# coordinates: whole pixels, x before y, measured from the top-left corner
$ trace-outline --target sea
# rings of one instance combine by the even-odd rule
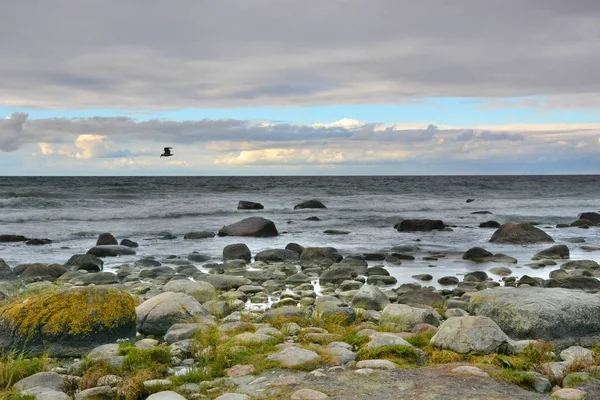
[[[399,283],[418,282],[411,276],[428,272],[435,278],[427,284],[438,288],[437,279],[443,276],[458,276],[474,270],[485,270],[497,266],[508,266],[516,277],[526,275],[547,278],[553,267],[534,269],[528,266],[533,255],[550,245],[500,245],[488,243],[495,229],[478,228],[480,223],[491,220],[499,222],[533,222],[553,237],[557,243],[568,245],[572,259],[588,259],[600,262],[600,252],[585,252],[581,245],[600,246],[600,227],[556,229],[556,224],[570,224],[581,212],[600,211],[600,175],[546,176],[340,176],[148,177],[0,177],[0,234],[17,234],[32,238],[47,238],[53,241],[51,245],[31,246],[21,243],[0,243],[0,257],[12,267],[22,263],[65,263],[72,255],[84,253],[94,246],[99,233],[110,232],[119,240],[126,238],[140,243],[136,255],[105,259],[105,270],[115,270],[122,265],[148,256],[162,261],[173,255],[183,259],[194,250],[210,257],[212,262],[222,261],[222,248],[231,243],[246,243],[253,253],[268,249],[282,248],[292,242],[305,246],[333,246],[343,255],[386,252],[399,245],[418,245],[416,261],[405,261],[400,267],[376,261],[369,264],[383,264]],[[272,238],[220,237],[198,240],[183,240],[187,232],[208,230],[217,233],[220,228],[250,216],[261,216],[274,222],[281,235]],[[463,252],[476,246],[518,258],[518,264],[476,264],[460,259]],[[453,230],[446,232],[400,233],[393,227],[401,219],[440,219]],[[294,205],[310,199],[320,200],[328,208],[295,210]],[[237,203],[242,200],[264,204],[264,210],[237,210]],[[422,259],[439,251],[447,255],[435,261]],[[328,235],[323,232],[331,229],[351,232],[345,235]],[[175,239],[163,239],[168,234],[175,235]],[[472,214],[485,210],[492,214]],[[306,220],[316,215],[320,221]]]

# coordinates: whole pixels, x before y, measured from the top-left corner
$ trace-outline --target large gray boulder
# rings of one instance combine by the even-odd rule
[[[46,281],[54,281],[69,270],[65,267],[57,264],[47,265],[39,263],[35,263],[31,264],[18,264],[13,271],[16,274],[23,280],[31,282],[43,280]]]
[[[289,262],[293,263],[299,261],[299,254],[295,251],[284,249],[274,249],[258,252],[255,256],[255,261],[261,261],[267,263],[272,263]]]
[[[325,263],[329,265],[342,260],[343,258],[334,248],[328,247],[306,247],[302,252],[300,256],[300,261],[302,265],[321,264]]]
[[[98,272],[103,270],[104,261],[97,257],[91,254],[80,254],[76,255],[73,255],[64,265],[74,271],[81,270],[86,270],[90,272]]]
[[[194,317],[201,317],[212,321],[214,318],[196,299],[184,293],[164,292],[147,300],[136,308],[137,322],[138,332],[149,335],[164,336],[171,326],[177,323],[187,322]]]
[[[180,279],[178,280],[172,280],[165,284],[163,288],[165,292],[176,292],[188,294],[197,300],[202,303],[206,301],[214,299],[218,296],[215,287],[208,282],[200,281],[194,281],[187,279]]]
[[[400,232],[428,231],[439,230],[444,229],[445,225],[442,220],[416,219],[407,219],[397,223],[394,227]]]
[[[383,310],[380,321],[380,325],[392,326],[403,331],[409,331],[417,325],[425,323],[435,326],[439,326],[439,320],[430,309],[413,307],[405,304],[388,304]]]
[[[194,277],[196,281],[202,281],[210,283],[215,289],[223,291],[227,291],[232,289],[236,289],[243,285],[250,283],[250,280],[241,276],[237,276],[224,274],[198,274]]]
[[[113,257],[125,255],[134,255],[137,253],[131,248],[126,246],[118,245],[97,245],[88,250],[87,253],[93,255],[97,257]]]
[[[519,288],[500,288],[488,289],[478,292],[471,297],[469,305],[469,312],[473,315],[487,316],[495,321],[505,333],[514,339],[537,339],[550,341],[559,346],[569,346],[573,344],[579,344],[585,346],[600,343],[600,296],[579,291],[559,288],[548,288],[523,287]]]
[[[352,307],[358,308],[362,308],[366,310],[374,310],[379,311],[383,309],[391,303],[388,298],[377,286],[369,285],[363,285],[359,290],[354,297],[351,302]]]
[[[250,217],[229,225],[225,226],[219,230],[218,235],[221,236],[242,236],[265,237],[277,236],[278,232],[274,223],[267,219],[260,217]]]
[[[0,281],[13,281],[17,279],[16,275],[7,263],[2,259],[0,259]]]
[[[13,388],[22,391],[36,387],[41,387],[50,389],[58,391],[63,391],[64,386],[63,376],[60,375],[54,372],[40,372],[27,377],[22,379],[15,383],[14,382]]]
[[[320,284],[340,284],[345,281],[352,279],[352,269],[348,267],[340,265],[334,265],[321,273],[319,278]]]
[[[503,353],[513,353],[514,347],[510,339],[494,321],[488,317],[476,316],[468,316],[466,317],[452,317],[443,322],[438,329],[437,333],[433,336],[430,342],[432,346],[453,351],[462,354],[480,354]]]
[[[251,260],[251,252],[247,245],[243,243],[234,243],[236,244],[231,244],[224,247],[223,252],[223,260],[227,261],[228,260],[237,260],[237,259],[246,261],[248,264]]]
[[[528,244],[544,242],[552,243],[554,240],[542,230],[528,223],[505,223],[498,228],[491,237],[490,242],[494,243],[509,244]]]
[[[302,365],[310,362],[315,361],[319,358],[318,354],[310,350],[303,349],[294,347],[289,347],[277,353],[271,355],[266,358],[266,360],[279,362],[283,368],[289,368],[298,367]]]

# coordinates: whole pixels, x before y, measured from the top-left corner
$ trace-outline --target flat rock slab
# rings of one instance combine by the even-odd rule
[[[365,368],[374,369],[392,370],[397,368],[397,366],[394,362],[387,360],[363,360],[356,363],[356,368],[361,369]]]
[[[152,394],[148,398],[147,396],[147,400],[185,400],[185,397],[184,397],[173,391],[163,391]]]
[[[454,368],[449,372],[456,374],[467,375],[471,375],[483,377],[489,377],[489,374],[477,367],[473,366],[460,366],[455,368]]]
[[[330,398],[326,394],[315,390],[309,389],[301,389],[291,394],[290,398],[293,400],[324,400]]]
[[[267,357],[266,360],[279,362],[284,367],[291,368],[299,366],[318,359],[319,355],[312,351],[294,347],[290,347],[283,350],[279,352]]]
[[[600,341],[600,296],[575,290],[559,288],[500,288],[488,289],[478,292],[472,296],[469,305],[469,312],[473,315],[479,315],[486,316],[494,320],[507,335],[513,339],[538,339],[550,341],[562,347],[578,344],[584,346],[592,346]]]

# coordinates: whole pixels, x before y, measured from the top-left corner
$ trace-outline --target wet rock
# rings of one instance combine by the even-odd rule
[[[417,289],[409,290],[398,292],[398,297],[397,302],[404,304],[417,304],[434,305],[439,304],[443,302],[443,297],[438,293],[430,289],[426,288],[421,288]]]
[[[580,214],[578,218],[581,219],[585,219],[590,221],[594,223],[595,224],[600,224],[600,213],[594,212],[586,212],[581,214]]]
[[[494,243],[515,244],[529,244],[543,242],[555,242],[550,236],[540,229],[528,223],[507,223],[500,226],[492,236],[490,242]]]
[[[506,267],[494,267],[489,270],[490,273],[501,276],[507,276],[511,275],[513,271],[510,269]]]
[[[213,274],[198,274],[194,277],[196,281],[204,281],[209,283],[218,290],[222,290],[226,291],[232,289],[236,289],[241,286],[245,284],[249,283],[249,280],[243,277],[224,274],[215,275]]]
[[[48,239],[31,239],[27,241],[24,243],[27,245],[45,245],[52,244],[52,240]]]
[[[204,255],[196,251],[194,251],[187,255],[187,259],[194,262],[204,262],[210,260],[210,256]]]
[[[120,243],[121,246],[127,246],[125,247],[135,248],[139,247],[139,244],[136,242],[129,239],[122,239]]]
[[[244,210],[260,210],[265,208],[262,204],[256,202],[246,201],[239,201],[238,204],[237,209]]]
[[[388,298],[380,289],[375,286],[371,285],[364,285],[359,290],[354,297],[351,302],[352,306],[358,308],[362,308],[366,310],[377,310],[375,311],[383,310],[390,302]]]
[[[290,243],[286,245],[285,249],[288,250],[296,252],[299,255],[303,252],[304,248],[304,247],[296,243]]]
[[[24,242],[30,240],[24,236],[20,235],[3,234],[1,235],[0,236],[0,243],[20,242]]]
[[[459,283],[459,279],[453,276],[447,276],[438,279],[438,283],[441,285],[456,285]]]
[[[214,238],[215,236],[216,235],[212,232],[206,231],[199,231],[195,232],[190,232],[185,234],[184,236],[184,240],[194,240],[203,239]]]
[[[593,290],[600,290],[600,281],[596,278],[584,276],[570,276],[565,278],[553,279],[549,279],[544,282],[544,287],[551,288],[565,288],[570,289]]]
[[[219,230],[218,235],[221,236],[242,236],[265,237],[277,236],[278,232],[274,223],[267,219],[260,217],[250,217],[229,225],[225,226]]]
[[[245,260],[248,264],[251,260],[251,254],[250,250],[246,244],[242,243],[238,243],[225,246],[223,250],[223,260],[236,260],[238,259]]]
[[[84,287],[92,284],[97,285],[107,285],[114,284],[119,282],[117,275],[111,272],[98,272],[94,273],[84,274],[80,279]]]
[[[479,224],[479,227],[482,228],[498,228],[502,225],[498,222],[493,220],[491,220]]]
[[[118,242],[116,238],[110,233],[103,233],[99,235],[99,236],[96,243],[97,246],[110,245],[118,245]]]
[[[103,270],[103,266],[104,262],[99,258],[93,255],[89,254],[79,254],[71,257],[64,265],[75,271],[81,270],[85,270],[89,272],[98,272]]]
[[[569,248],[565,245],[556,245],[541,251],[535,254],[532,258],[532,260],[557,259],[567,259],[570,257],[570,253]]]
[[[320,265],[324,263],[328,263],[330,265],[343,259],[343,257],[337,253],[337,250],[329,247],[308,247],[303,250],[300,256],[300,261],[302,265],[309,265],[316,264]]]
[[[116,244],[114,245],[99,245],[95,246],[88,250],[87,254],[91,254],[97,257],[113,257],[125,255],[134,255],[137,253],[132,248]]]
[[[327,208],[321,201],[315,200],[308,200],[294,206],[294,209],[325,209]]]
[[[412,278],[423,281],[429,281],[433,279],[432,275],[428,274],[416,274],[418,275],[413,275]]]
[[[443,230],[445,226],[442,220],[412,219],[408,219],[400,222],[393,227],[400,232],[428,231],[439,230]]]
[[[279,263],[286,262],[293,263],[299,261],[299,255],[296,251],[281,249],[275,249],[271,250],[267,250],[256,253],[255,257],[255,261],[261,261],[267,263]]]
[[[493,257],[493,253],[490,252],[482,248],[478,247],[475,247],[468,250],[463,254],[462,259],[467,260],[478,262],[485,262],[489,260],[489,258]]]

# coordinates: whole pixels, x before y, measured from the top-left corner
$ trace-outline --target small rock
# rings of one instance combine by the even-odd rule
[[[392,370],[397,368],[397,366],[394,362],[387,360],[363,360],[356,363],[356,368],[360,369],[365,368],[373,369],[377,369]]]
[[[330,397],[325,394],[316,390],[308,389],[302,389],[293,393],[290,397],[293,400],[324,400]]]
[[[585,399],[586,393],[584,391],[572,388],[565,388],[557,390],[550,396],[554,399],[567,400],[581,400]]]
[[[460,366],[450,370],[451,374],[452,373],[464,375],[471,375],[483,377],[489,377],[489,374],[477,367],[473,366]]]

